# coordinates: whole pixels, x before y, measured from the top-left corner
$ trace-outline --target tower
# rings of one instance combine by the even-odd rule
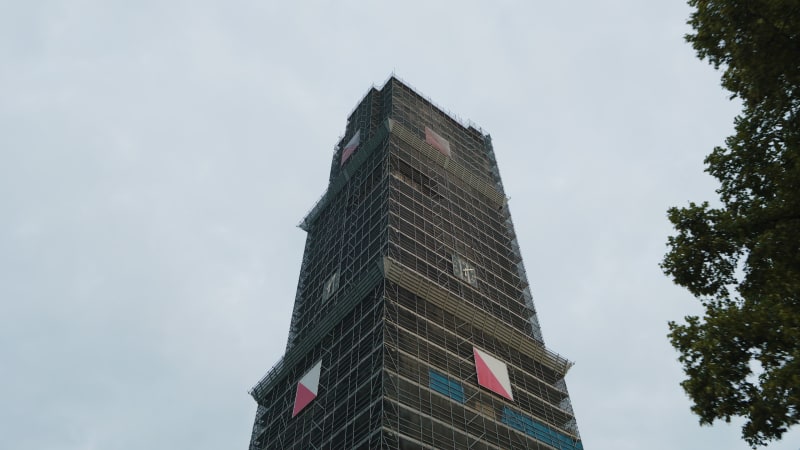
[[[583,450],[564,379],[571,362],[545,348],[489,135],[448,115],[393,76],[380,89],[372,88],[349,116],[345,133],[332,158],[328,189],[299,226],[308,232],[285,355],[250,392],[258,404],[250,449],[536,449]]]

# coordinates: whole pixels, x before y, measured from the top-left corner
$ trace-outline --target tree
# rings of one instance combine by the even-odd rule
[[[705,309],[704,317],[688,316],[683,323],[669,322],[671,344],[677,349],[687,378],[681,384],[693,403],[692,410],[704,425],[738,416],[746,419],[741,435],[752,448],[778,439],[792,426],[800,423],[800,2],[796,0],[688,0],[693,11],[688,22],[694,32],[685,36],[700,57],[722,71],[722,86],[742,101],[743,111],[735,120],[735,133],[705,159],[706,171],[720,181],[719,200],[713,207],[707,202],[669,209],[668,216],[677,233],[668,239],[668,251],[661,265],[663,271],[700,300]]]

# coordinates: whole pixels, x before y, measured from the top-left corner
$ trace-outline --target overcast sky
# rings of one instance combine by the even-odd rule
[[[671,229],[664,213],[669,206],[714,198],[715,181],[703,172],[703,158],[730,133],[738,107],[719,86],[719,75],[683,41],[689,9],[682,1],[474,2],[360,2],[0,0],[0,448],[19,450],[247,449],[256,405],[247,392],[283,354],[306,233],[295,227],[325,189],[332,152],[351,111],[368,89],[394,73],[451,113],[475,122],[491,134],[547,345],[577,363],[566,378],[586,450],[748,449],[740,439],[739,423],[700,427],[680,386],[682,371],[667,340],[667,321],[701,312],[698,303],[657,268]],[[800,430],[795,429],[772,449],[800,449]]]

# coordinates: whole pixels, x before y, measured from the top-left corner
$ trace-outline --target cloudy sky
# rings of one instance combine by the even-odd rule
[[[551,348],[576,362],[567,379],[586,449],[748,449],[739,439],[739,423],[700,428],[679,385],[683,373],[665,336],[668,322],[700,311],[696,301],[662,275],[658,266],[670,228],[664,213],[669,206],[713,198],[714,180],[702,172],[703,157],[729,133],[738,107],[719,86],[719,75],[683,42],[689,8],[682,1],[475,2],[192,1],[0,0],[0,448],[21,450],[246,449],[256,405],[247,392],[283,353],[305,235],[295,226],[324,191],[333,147],[344,130],[347,116],[370,86],[382,84],[392,72],[457,116],[475,121],[492,136],[546,340]],[[794,430],[772,449],[800,449],[800,430]]]

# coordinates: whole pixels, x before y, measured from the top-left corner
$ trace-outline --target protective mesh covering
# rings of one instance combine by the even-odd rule
[[[308,232],[286,354],[250,392],[258,403],[250,450],[334,448],[387,449],[583,449],[564,378],[572,363],[545,347],[489,136],[474,126],[466,126],[392,76],[381,89],[371,88],[353,112],[332,158],[329,188],[299,226]],[[317,391],[304,399],[304,407],[292,417],[298,382],[321,361]],[[478,383],[475,348],[492,358],[481,370],[497,370],[502,390],[490,382]]]

